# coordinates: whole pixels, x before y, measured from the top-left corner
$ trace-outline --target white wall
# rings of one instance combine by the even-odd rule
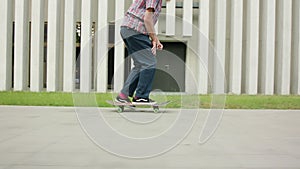
[[[184,41],[188,46],[186,64],[190,71],[186,71],[186,92],[206,94],[212,92],[242,94],[265,94],[269,95],[278,94],[300,94],[299,52],[300,8],[298,0],[250,0],[193,0],[194,5],[199,5],[200,10],[195,8],[191,10],[190,1],[182,3],[190,6],[175,9],[175,22],[173,16],[169,17],[168,23],[175,23],[174,25],[166,25],[166,16],[174,14],[174,10],[163,9],[162,13],[171,12],[168,14],[162,14],[158,25],[158,34],[162,41]],[[48,10],[49,4],[48,0],[44,0],[44,6],[40,7],[37,1],[25,0],[0,0],[1,8],[0,15],[1,19],[0,26],[4,31],[1,36],[0,53],[0,91],[12,90],[51,91],[62,91],[69,92],[75,90],[74,68],[75,64],[74,59],[75,44],[71,34],[67,34],[70,27],[65,26],[66,23],[70,24],[77,22],[87,23],[91,21],[95,24],[97,29],[106,26],[114,21],[122,8],[126,10],[133,0],[127,0],[123,3],[118,3],[118,10],[115,1],[105,0],[108,4],[106,22],[102,26],[98,24],[102,19],[97,10],[101,10],[104,0],[91,0],[91,15],[81,14],[82,10],[89,10],[89,7],[82,8],[82,0],[59,0],[59,7],[56,13]],[[100,42],[96,35],[90,48],[92,49],[87,57],[92,61],[85,63],[85,75],[91,72],[91,76],[85,78],[91,83],[83,86],[82,92],[88,92],[94,90],[101,92],[106,92],[105,88],[107,81],[103,79],[106,75],[96,76],[97,66],[101,65],[105,67],[109,65],[96,63],[100,58],[97,52],[100,52],[100,45],[93,45]],[[42,31],[28,31],[29,22],[34,18],[35,23],[51,21],[47,31],[53,35],[47,41],[49,59],[46,65],[41,61],[42,45],[36,42],[29,46],[23,44],[30,44],[30,38],[39,39],[43,35]],[[9,35],[12,34],[12,21],[16,21],[16,25],[23,25],[14,30],[16,36],[13,40]],[[32,8],[37,9],[39,6],[42,10],[33,10],[39,14],[44,18],[32,17]],[[71,4],[74,2],[74,12],[64,13],[71,8],[64,4]],[[90,37],[90,30],[82,31],[84,37]],[[43,89],[42,79],[48,79],[46,89]],[[57,22],[51,18],[54,14],[59,14]],[[192,32],[188,24],[192,18],[193,23]],[[119,46],[115,52],[122,53],[123,49]],[[101,66],[101,72],[106,72],[108,68]],[[12,40],[18,48],[11,52],[13,47]],[[41,59],[35,62],[29,62],[31,58]],[[47,73],[33,73],[45,69]],[[197,80],[196,86],[190,82]],[[182,1],[178,0],[176,4],[181,5]],[[179,18],[187,18],[186,22]],[[87,25],[83,28],[91,29]],[[14,72],[14,79],[12,79],[12,72]],[[190,9],[187,13],[184,9]],[[38,26],[34,30],[40,30]],[[11,64],[14,59],[14,66]]]

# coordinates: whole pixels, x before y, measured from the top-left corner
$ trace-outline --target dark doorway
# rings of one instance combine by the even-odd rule
[[[157,89],[161,90],[165,92],[185,92],[185,72],[186,50],[186,44],[179,42],[164,42],[164,51],[158,51],[157,56],[157,68],[153,85],[153,89]],[[111,47],[108,53],[108,89],[112,89],[113,87],[114,60],[114,49],[115,48]],[[124,72],[125,78],[124,80],[126,80],[131,68],[131,59],[127,58],[128,56],[127,50],[125,48],[125,68]]]
[[[157,58],[157,69],[153,85],[153,89],[157,89],[166,92],[184,92],[185,90],[185,72],[186,50],[186,44],[181,42],[165,42],[163,43],[164,47],[164,50],[160,51],[158,51]]]

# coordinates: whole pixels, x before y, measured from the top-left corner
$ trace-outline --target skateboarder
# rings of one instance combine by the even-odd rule
[[[162,0],[135,0],[130,7],[126,13],[122,24],[120,33],[130,55],[134,62],[134,67],[131,71],[121,91],[115,100],[116,102],[127,103],[131,103],[129,97],[133,97],[132,101],[138,103],[152,103],[155,102],[148,97],[152,89],[152,85],[156,67],[156,63],[157,61],[155,56],[157,49],[162,50],[163,46],[156,35],[154,26],[158,19],[162,6]],[[135,92],[135,96],[133,96]]]

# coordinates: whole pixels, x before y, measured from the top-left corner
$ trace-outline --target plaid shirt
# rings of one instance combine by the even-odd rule
[[[148,34],[144,22],[144,18],[146,10],[146,9],[151,8],[155,9],[154,10],[154,14],[153,18],[154,24],[153,22],[154,26],[158,20],[159,15],[161,11],[162,5],[162,0],[135,0],[130,7],[125,15],[125,17],[123,21],[122,26],[125,26],[133,29],[139,32],[144,34]]]

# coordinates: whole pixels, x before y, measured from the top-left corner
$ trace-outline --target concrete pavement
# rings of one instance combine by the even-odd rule
[[[144,159],[134,159],[119,157],[103,150],[89,138],[80,125],[74,108],[44,107],[30,107],[0,106],[0,169],[122,169],[202,169],[250,169],[254,168],[273,169],[293,169],[300,168],[300,110],[291,111],[287,110],[225,110],[221,123],[213,137],[205,145],[198,144],[199,135],[208,110],[201,110],[195,125],[189,134],[180,144],[164,154]],[[178,116],[178,110],[168,109],[164,114],[154,114],[148,111],[138,112],[126,112],[121,116],[115,112],[115,109],[101,109],[109,124],[126,135],[143,138],[157,134],[161,128],[167,128]],[[127,121],[131,121],[142,126],[147,126],[147,122],[151,121],[152,126],[142,131],[135,128]],[[171,135],[166,142],[173,140]],[[126,146],[126,142],[124,145],[115,145],[122,147]]]

